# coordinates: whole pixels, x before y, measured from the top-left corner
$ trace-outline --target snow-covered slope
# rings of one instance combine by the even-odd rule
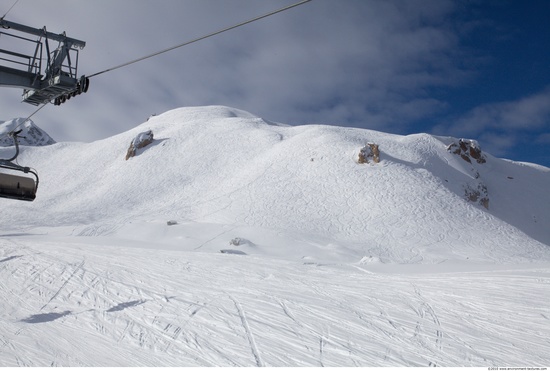
[[[549,170],[502,160],[486,154],[487,163],[472,165],[446,149],[456,139],[435,137],[425,134],[398,136],[367,130],[315,125],[294,127],[271,124],[246,112],[226,107],[180,108],[152,118],[129,132],[95,143],[64,143],[25,150],[19,162],[38,169],[41,181],[37,199],[31,204],[18,204],[11,213],[1,216],[4,226],[13,221],[18,225],[39,226],[73,226],[75,234],[108,234],[135,235],[131,226],[156,220],[164,222],[169,219],[243,227],[256,227],[277,232],[284,231],[332,241],[329,249],[346,256],[345,260],[357,261],[364,256],[374,256],[382,261],[402,263],[413,262],[436,263],[446,259],[497,261],[548,258],[550,241]],[[155,139],[151,146],[138,150],[137,156],[125,161],[126,150],[136,134],[152,129]],[[489,192],[489,210],[465,199],[465,185],[475,187],[482,181]],[[357,164],[357,154],[366,142],[377,142],[381,151],[381,162],[377,164]],[[266,251],[279,249],[273,245]]]
[[[466,160],[454,151],[460,140],[423,134],[399,136],[369,130],[317,125],[293,127],[271,123],[241,110],[219,106],[176,109],[151,118],[131,131],[93,143],[60,143],[39,147],[22,147],[18,163],[38,169],[41,179],[36,200],[31,203],[0,199],[0,312],[0,366],[456,366],[549,365],[550,347],[545,336],[550,330],[550,234],[549,169],[536,165],[517,163],[483,153],[483,161]],[[380,163],[358,164],[358,154],[368,141],[380,145]],[[129,144],[149,129],[155,134],[153,142],[125,161]],[[0,147],[0,157],[6,157],[13,149]]]

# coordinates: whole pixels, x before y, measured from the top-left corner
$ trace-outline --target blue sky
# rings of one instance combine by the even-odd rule
[[[146,121],[147,117],[176,107],[221,104],[245,110],[269,120],[293,125],[320,124],[360,127],[398,134],[429,133],[476,139],[484,150],[496,156],[550,166],[550,0],[447,1],[443,0],[314,0],[302,6],[187,47],[93,78],[89,92],[58,107],[47,106],[32,119],[58,141],[93,141],[121,133]],[[20,0],[5,19],[56,32],[66,31],[67,35],[88,42],[80,54],[80,74],[90,74],[183,42],[295,2],[291,0],[93,0]],[[28,116],[35,108],[21,102],[21,91],[3,88],[0,92],[0,120]],[[0,13],[5,13],[14,1],[0,0]]]

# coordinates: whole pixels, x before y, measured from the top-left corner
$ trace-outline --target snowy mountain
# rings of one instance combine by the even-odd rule
[[[549,362],[550,346],[543,335],[550,330],[548,287],[550,280],[550,168],[495,158],[470,140],[421,134],[401,136],[368,130],[319,125],[291,126],[275,124],[235,108],[213,106],[176,109],[154,117],[126,133],[92,143],[65,143],[23,148],[18,163],[37,169],[41,178],[36,200],[31,203],[0,199],[4,212],[0,214],[0,308],[7,314],[0,324],[0,365],[121,366],[135,365],[178,366],[208,365],[299,366],[430,366],[545,365]],[[0,149],[0,156],[7,156],[9,149]],[[373,148],[380,159],[374,162]]]
[[[15,146],[12,138],[6,135],[12,131],[17,130],[15,131],[21,130],[22,131],[18,134],[19,144],[29,146],[44,146],[56,143],[46,132],[41,129],[31,120],[27,120],[24,118],[17,118],[12,120],[1,122],[0,120],[0,147]]]

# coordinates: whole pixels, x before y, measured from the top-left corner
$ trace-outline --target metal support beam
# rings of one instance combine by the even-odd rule
[[[38,105],[50,102],[58,105],[75,96],[87,91],[90,81],[84,76],[78,78],[77,74],[78,56],[78,48],[82,49],[87,44],[83,41],[67,37],[65,33],[57,34],[46,31],[46,27],[39,29],[0,19],[0,36],[5,37],[12,37],[16,42],[31,43],[34,53],[25,54],[12,50],[0,49],[0,78],[0,86],[17,87],[24,89],[23,102]],[[22,36],[16,32],[30,34],[39,37],[36,41]],[[50,50],[49,42],[53,40],[60,43],[55,49]],[[45,45],[46,62],[43,70],[42,57],[42,50]]]
[[[86,43],[83,41],[68,37],[64,34],[57,34],[50,32],[46,31],[46,28],[40,29],[27,26],[13,22],[8,21],[0,18],[0,27],[7,29],[11,29],[30,34],[37,36],[42,36],[55,41],[66,43],[70,47],[76,47],[81,49],[85,47]]]
[[[40,84],[34,73],[3,66],[0,66],[0,86],[4,86],[11,87],[27,89],[36,89],[40,88]]]

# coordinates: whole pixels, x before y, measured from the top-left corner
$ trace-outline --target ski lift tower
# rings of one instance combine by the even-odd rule
[[[23,101],[36,106],[50,102],[58,105],[75,96],[88,91],[89,79],[84,76],[77,78],[78,50],[85,48],[85,42],[72,38],[67,37],[65,33],[57,34],[47,31],[45,27],[41,29],[30,27],[0,18],[0,86],[24,88]],[[39,40],[33,40],[20,34],[28,34],[37,36]],[[50,41],[59,43],[53,50],[50,46]]]

